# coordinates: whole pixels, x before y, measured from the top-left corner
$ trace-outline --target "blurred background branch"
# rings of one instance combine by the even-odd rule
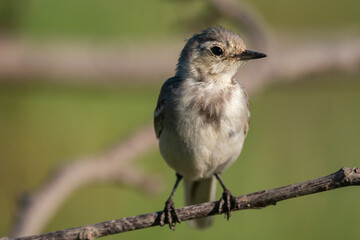
[[[43,78],[52,81],[66,81],[93,82],[99,79],[103,82],[126,81],[128,76],[137,77],[139,82],[160,81],[165,78],[155,78],[159,76],[170,76],[174,68],[175,56],[178,51],[175,47],[163,49],[160,45],[151,46],[150,50],[140,47],[136,47],[137,51],[130,52],[125,49],[101,49],[93,47],[75,46],[31,46],[27,44],[16,43],[16,41],[4,42],[0,43],[0,74],[4,79],[11,78],[18,82],[31,80],[23,76],[51,76],[51,78]],[[333,42],[319,42],[270,48],[268,52],[270,60],[265,60],[248,67],[246,71],[239,71],[242,80],[251,92],[264,87],[264,84],[273,84],[274,81],[291,82],[295,79],[301,80],[305,76],[312,74],[318,74],[330,72],[359,72],[360,62],[360,36],[352,39],[344,39]],[[155,53],[161,53],[157,62],[152,60]]]
[[[250,39],[252,46],[255,47],[264,52],[267,52],[269,45],[271,45],[272,32],[270,27],[264,21],[261,15],[252,7],[243,1],[227,0],[210,0],[214,8],[223,16],[231,19],[239,25],[243,27],[245,31],[248,35]]]
[[[49,179],[44,182],[43,186],[33,193],[23,199],[11,235],[13,237],[24,236],[41,232],[48,222],[67,198],[80,187],[97,182],[117,182],[122,185],[139,189],[148,193],[157,193],[163,189],[163,185],[156,176],[150,175],[139,170],[133,167],[133,161],[139,156],[155,146],[156,141],[152,125],[141,130],[103,154],[98,156],[81,158],[72,160],[69,164],[55,170]]]

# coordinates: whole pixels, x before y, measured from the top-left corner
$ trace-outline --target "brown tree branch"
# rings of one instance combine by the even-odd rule
[[[237,205],[232,211],[251,209],[258,209],[273,205],[280,201],[297,197],[331,190],[342,187],[360,185],[360,168],[354,168],[344,167],[338,171],[327,176],[278,188],[256,192],[249,194],[236,197]],[[16,240],[38,240],[61,239],[69,240],[80,239],[93,239],[109,235],[156,226],[160,224],[159,223],[161,212],[151,213],[104,222],[45,234],[20,238],[16,238]],[[198,218],[219,214],[222,212],[218,211],[219,205],[219,201],[215,201],[194,205],[184,207],[176,210],[181,221],[185,221]]]
[[[13,227],[11,235],[13,237],[23,236],[41,232],[45,225],[67,198],[76,190],[81,186],[95,182],[104,181],[114,181],[152,193],[160,191],[163,186],[156,176],[151,176],[135,168],[131,163],[136,157],[154,147],[157,142],[153,130],[152,124],[130,136],[126,141],[120,143],[102,155],[77,159],[59,169],[51,175],[49,180],[35,192],[23,200],[17,215],[17,220]]]

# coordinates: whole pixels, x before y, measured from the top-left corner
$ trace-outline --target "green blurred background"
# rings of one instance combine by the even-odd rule
[[[132,79],[105,84],[97,83],[88,84],[56,83],[43,78],[32,77],[25,82],[2,79],[0,88],[0,236],[7,235],[15,218],[19,197],[25,192],[32,192],[42,183],[54,168],[76,157],[100,152],[144,125],[152,121],[152,114],[163,79],[155,79],[146,83]],[[240,158],[223,176],[225,181],[234,194],[238,195],[281,186],[329,174],[344,166],[359,166],[360,107],[360,87],[359,74],[329,74],[320,76],[307,77],[306,81],[299,81],[284,85],[274,85],[251,97],[250,103],[252,118],[250,131]],[[183,39],[210,25],[218,24],[234,26],[228,19],[212,18],[212,11],[206,1],[139,0],[135,1],[64,0],[2,1],[0,3],[0,23],[3,30],[24,39],[41,40],[63,39],[81,41],[126,43],[133,42],[149,42]],[[236,212],[228,223],[223,216],[217,216],[213,227],[205,231],[192,230],[185,224],[178,225],[175,232],[158,227],[111,236],[103,239],[160,239],[179,239],[199,237],[209,239],[232,237],[258,239],[350,239],[358,236],[358,223],[360,190],[356,188],[346,188],[286,201],[265,209]],[[69,198],[49,223],[44,232],[52,231],[155,211],[161,210],[175,179],[173,171],[166,166],[156,148],[136,162],[139,168],[161,176],[167,188],[158,195],[148,195],[142,192],[114,184],[97,184],[82,188]],[[251,2],[278,35],[291,37],[299,35],[308,36],[311,42],[311,34],[338,36],[348,33],[360,33],[360,0],[333,1],[256,0]],[[183,205],[181,188],[175,198],[177,208]]]

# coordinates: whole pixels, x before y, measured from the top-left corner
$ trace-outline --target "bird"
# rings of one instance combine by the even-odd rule
[[[156,136],[159,140],[160,153],[166,162],[176,173],[176,182],[161,214],[160,225],[169,224],[170,229],[174,230],[176,224],[181,222],[176,212],[173,197],[180,181],[183,179],[186,206],[215,200],[216,186],[216,180],[218,180],[223,190],[218,211],[225,214],[226,218],[230,218],[230,212],[236,204],[236,199],[226,187],[220,175],[238,158],[242,150],[244,141],[249,129],[250,115],[248,97],[244,88],[234,77],[242,65],[248,60],[266,57],[264,53],[248,50],[239,35],[221,26],[207,28],[199,33],[192,36],[186,43],[179,57],[174,77],[168,79],[161,88],[154,114],[154,125]],[[202,229],[209,227],[212,223],[212,216],[188,221],[191,227]]]

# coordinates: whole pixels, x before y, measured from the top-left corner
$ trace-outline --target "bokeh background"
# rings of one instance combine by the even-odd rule
[[[0,236],[9,236],[19,205],[19,199],[41,187],[55,169],[80,157],[101,153],[152,121],[152,115],[161,85],[167,78],[172,76],[176,61],[185,39],[207,27],[220,24],[240,33],[247,39],[246,31],[234,20],[216,12],[209,1],[137,0],[133,1],[65,0],[0,0],[0,35],[2,44],[20,49],[25,48],[36,62],[39,50],[53,51],[54,56],[70,56],[74,52],[74,58],[66,58],[64,62],[69,61],[68,73],[55,70],[32,71],[32,67],[16,68],[12,65],[1,64],[0,81]],[[250,131],[240,158],[223,176],[229,188],[236,195],[277,187],[330,174],[344,166],[359,166],[360,106],[360,73],[341,71],[308,76],[285,83],[271,84],[251,95],[250,104],[252,117]],[[360,189],[352,187],[289,200],[261,210],[240,211],[233,214],[229,223],[221,216],[216,216],[213,227],[205,231],[191,230],[186,223],[178,225],[175,232],[157,227],[111,236],[103,239],[182,239],[199,237],[209,239],[229,238],[266,239],[353,239],[359,237],[358,225]],[[122,184],[107,182],[96,182],[80,188],[64,202],[42,231],[47,232],[161,210],[175,180],[174,173],[163,161],[156,147],[137,158],[136,167],[160,179],[159,191],[153,194]],[[335,41],[342,38],[353,39],[360,37],[360,0],[331,1],[323,0],[277,0],[267,1],[255,0],[250,2],[269,29],[275,42],[296,47],[304,43]],[[116,63],[114,73],[99,74],[100,69],[91,78],[86,73],[92,69],[73,70],[71,62],[87,59],[87,52],[97,51],[97,55],[88,54],[88,60],[96,61],[95,56],[100,56],[124,53],[137,71],[130,66],[122,71],[116,71]],[[144,57],[155,62],[164,62],[164,67],[151,74],[151,66],[142,67]],[[175,196],[176,207],[183,206],[182,187]],[[77,59],[79,50],[86,57]],[[271,61],[271,53],[266,61]]]

